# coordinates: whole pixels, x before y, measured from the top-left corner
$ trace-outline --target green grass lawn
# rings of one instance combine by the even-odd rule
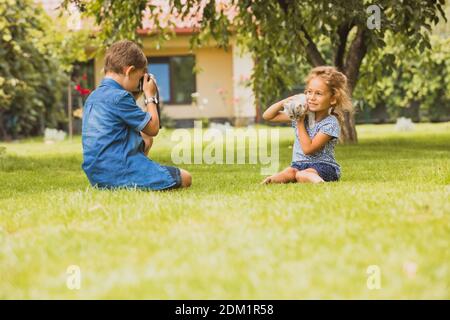
[[[0,158],[0,298],[39,298],[258,299],[362,298],[369,299],[450,298],[450,123],[417,125],[414,132],[396,132],[393,125],[358,127],[360,142],[356,145],[337,145],[336,156],[342,167],[341,182],[317,185],[258,185],[262,178],[259,165],[182,165],[193,174],[193,187],[187,190],[165,192],[103,191],[92,189],[80,167],[82,159],[80,139],[49,145],[37,139],[1,144],[6,150]],[[151,152],[153,159],[170,165],[170,131],[162,131]],[[280,148],[281,167],[289,166],[293,134],[290,128],[282,128]],[[75,264],[81,269],[81,289],[72,291],[67,286],[67,267]],[[373,290],[367,288],[367,269],[371,264],[380,267],[381,288]]]

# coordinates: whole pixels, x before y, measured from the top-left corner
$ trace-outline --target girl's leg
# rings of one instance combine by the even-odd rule
[[[191,174],[187,171],[183,169],[180,169],[181,177],[181,187],[184,188],[190,187],[192,183],[192,178]]]
[[[316,170],[312,168],[308,168],[308,169],[297,171],[295,177],[297,182],[304,183],[318,183],[323,182],[325,181],[321,178]]]
[[[147,156],[153,143],[153,137],[146,134],[142,132],[140,132],[142,138],[143,138],[145,146],[144,149],[144,154]]]
[[[274,175],[268,177],[264,179],[261,183],[261,184],[280,183],[284,183],[295,182],[296,180],[296,174],[297,170],[291,167],[289,167]]]

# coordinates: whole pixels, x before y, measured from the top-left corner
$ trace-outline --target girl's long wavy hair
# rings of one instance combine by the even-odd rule
[[[336,104],[332,105],[331,110],[331,114],[337,117],[341,124],[344,122],[344,116],[345,112],[353,113],[353,107],[348,88],[348,83],[347,78],[342,72],[338,71],[335,67],[329,66],[321,66],[313,68],[305,79],[305,83],[307,84],[314,78],[318,77],[322,79],[327,85],[332,95],[336,100]]]

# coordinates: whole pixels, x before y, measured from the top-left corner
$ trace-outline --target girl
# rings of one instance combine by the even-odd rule
[[[327,66],[313,68],[306,79],[307,109],[315,114],[315,125],[310,128],[305,115],[297,120],[291,120],[287,114],[282,111],[283,105],[293,97],[285,99],[270,106],[263,114],[264,119],[273,122],[292,122],[292,126],[295,130],[295,141],[291,166],[276,174],[266,178],[262,183],[267,184],[271,183],[306,182],[317,183],[327,181],[337,181],[340,177],[340,167],[334,158],[334,148],[340,134],[340,121],[342,124],[344,111],[352,112],[352,105],[347,88],[347,79],[345,75],[333,67]]]

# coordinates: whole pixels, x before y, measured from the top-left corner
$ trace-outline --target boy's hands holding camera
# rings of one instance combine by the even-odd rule
[[[140,85],[145,96],[145,103],[147,108],[147,112],[151,114],[151,119],[142,132],[149,136],[156,136],[158,133],[160,128],[159,109],[158,89],[155,80],[152,75],[146,73],[141,80],[142,86]]]
[[[147,73],[146,73],[143,78],[143,91],[146,97],[153,97],[156,95],[157,89],[155,79]]]

